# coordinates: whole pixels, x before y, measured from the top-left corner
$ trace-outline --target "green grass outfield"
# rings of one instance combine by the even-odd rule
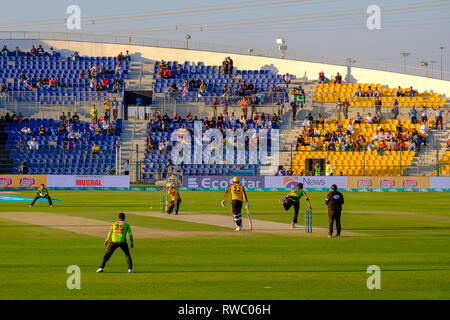
[[[58,229],[27,224],[0,218],[0,299],[450,299],[450,195],[445,193],[344,193],[345,201],[342,220],[343,232],[340,239],[301,234],[301,236],[255,233],[248,231],[237,232],[223,227],[129,214],[126,219],[131,225],[157,229],[197,231],[229,231],[229,235],[196,236],[135,239],[135,248],[131,250],[136,273],[128,275],[124,255],[118,250],[108,263],[103,274],[95,273],[105,251],[102,238],[74,233]],[[46,202],[37,203],[32,209],[25,203],[0,202],[0,212],[49,212],[113,222],[119,212],[149,211],[151,205],[156,212],[159,206],[159,192],[123,191],[51,191],[51,196],[62,201],[49,208]],[[278,203],[282,192],[248,192],[253,218],[286,223],[287,230],[292,217],[292,212],[286,213]],[[219,205],[224,192],[181,192],[182,200],[181,211],[221,214],[231,216],[229,207],[223,208]],[[327,212],[324,202],[325,192],[309,193],[312,202],[315,227],[327,228]],[[369,290],[366,286],[368,265],[374,265],[381,267],[381,290]],[[78,265],[81,269],[81,290],[68,290],[66,268],[70,265]],[[357,232],[360,236],[345,237],[346,231]],[[25,196],[34,196],[34,191],[16,193]],[[300,223],[306,206],[302,199]]]

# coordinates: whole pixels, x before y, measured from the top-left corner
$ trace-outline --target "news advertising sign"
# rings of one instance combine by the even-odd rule
[[[298,183],[302,183],[305,189],[330,189],[332,184],[336,184],[338,188],[347,188],[347,177],[343,176],[265,176],[265,188],[274,188],[295,189]]]
[[[130,185],[130,180],[128,175],[121,176],[117,175],[52,175],[47,176],[47,183],[48,187],[63,188],[128,188]]]
[[[348,188],[367,189],[402,189],[425,188],[430,188],[430,177],[420,176],[415,177],[413,176],[397,176],[393,177],[385,176],[386,177],[378,176],[348,176]]]
[[[232,182],[233,176],[183,176],[183,187],[190,188],[213,189],[226,189]],[[244,187],[248,189],[253,188],[264,188],[264,177],[258,176],[243,176],[239,178],[241,183]]]
[[[47,184],[47,175],[0,175],[0,188],[17,188],[34,187],[39,187],[42,183]]]

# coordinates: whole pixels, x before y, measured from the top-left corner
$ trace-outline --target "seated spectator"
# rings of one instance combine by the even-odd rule
[[[403,89],[399,86],[398,87],[396,94],[397,97],[403,97],[404,95]]]
[[[368,97],[372,97],[373,95],[373,89],[372,91],[371,86],[368,86],[368,90],[365,92],[365,96]]]
[[[115,130],[113,126],[114,125],[109,125],[109,127],[107,129],[107,135],[109,136],[113,136],[115,132]]]
[[[319,83],[324,83],[326,82],[326,78],[323,71],[319,72],[318,84]]]
[[[387,148],[387,145],[386,144],[383,140],[379,145],[378,149],[377,150],[377,154],[381,156],[385,155],[384,151],[385,152]]]
[[[165,140],[163,139],[162,138],[159,144],[158,149],[161,154],[165,154],[167,150],[167,146]]]
[[[46,130],[43,124],[42,123],[39,129],[39,136],[45,136],[46,132]]]
[[[92,149],[91,149],[93,154],[99,154],[100,152],[100,148],[94,141],[93,147],[92,145]]]
[[[373,97],[380,97],[381,96],[381,92],[377,89],[379,88],[375,88],[375,90],[373,92]]]
[[[96,91],[99,92],[103,91],[104,88],[103,87],[101,83],[102,82],[98,82],[96,87]]]
[[[39,148],[39,144],[36,140],[36,138],[33,138],[32,140],[27,143],[31,151],[32,150],[38,150]]]
[[[18,46],[17,45],[13,53],[14,56],[18,57],[22,56],[22,53]]]
[[[18,168],[18,173],[21,174],[27,174],[29,173],[29,169],[27,165],[26,161],[22,161]]]
[[[102,77],[104,78],[102,79],[101,84],[104,90],[108,90],[109,88],[109,81],[106,77]]]
[[[43,45],[38,45],[38,48],[36,50],[36,55],[39,56],[43,56],[45,52],[45,51],[42,46]]]
[[[26,148],[26,146],[24,142],[23,143],[23,139],[19,139],[19,143],[18,141],[16,148],[20,151],[24,151]]]
[[[377,124],[381,122],[381,120],[378,114],[376,113],[373,117],[373,123]]]
[[[2,81],[0,88],[0,92],[2,92],[2,93],[7,91],[8,89],[8,87],[4,81]]]
[[[311,128],[312,124],[310,120],[309,121],[308,117],[305,117],[305,119],[302,124],[302,127],[307,128]]]
[[[416,96],[418,92],[417,91],[416,89],[415,91],[411,85],[409,92],[409,96],[412,97]]]
[[[71,129],[71,130],[68,134],[68,136],[69,140],[74,141],[76,140],[76,134],[74,130],[75,129]]]
[[[370,114],[372,113],[368,113],[367,117],[366,118],[366,123],[371,124],[375,123],[374,122],[374,117]]]
[[[6,45],[4,45],[1,51],[1,55],[5,56],[6,58],[9,54],[9,51]]]
[[[341,84],[342,82],[342,77],[339,72],[338,72],[335,77],[335,84]]]
[[[360,85],[357,90],[355,92],[354,97],[363,97],[364,95],[363,91]]]
[[[416,151],[416,144],[414,142],[412,138],[409,140],[408,151]]]
[[[199,88],[200,89],[200,93],[202,93],[202,95],[206,94],[207,90],[207,85],[203,82],[205,81],[202,81]]]
[[[376,147],[373,139],[369,144],[368,142],[367,149],[369,151],[374,151]]]
[[[26,126],[25,126],[21,129],[22,130],[20,131],[28,136],[32,136],[32,132],[31,132],[30,128],[29,128]]]
[[[77,112],[74,112],[73,116],[72,117],[72,123],[78,123],[80,122],[79,115],[78,116]]]
[[[427,134],[428,136],[429,131],[429,127],[427,123],[426,122],[422,122],[422,124],[421,124],[419,132],[426,136]]]
[[[76,133],[75,131],[75,139],[78,140],[82,140],[82,133],[80,129],[78,129]]]

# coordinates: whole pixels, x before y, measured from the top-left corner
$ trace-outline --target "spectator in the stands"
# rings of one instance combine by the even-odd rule
[[[27,164],[26,161],[22,161],[18,168],[18,173],[21,174],[27,174],[29,173],[29,169]]]
[[[32,150],[38,150],[39,148],[39,144],[36,139],[37,138],[33,138],[32,140],[27,143],[31,151]]]
[[[417,122],[417,109],[416,111],[415,106],[412,106],[412,108],[410,112],[410,120],[412,124],[416,124]]]
[[[367,117],[366,118],[366,123],[370,124],[374,123],[374,117],[370,114],[372,113],[368,113]]]
[[[361,87],[362,86],[358,86],[358,88],[355,92],[354,97],[363,97],[364,95],[364,93]]]
[[[9,55],[9,51],[6,45],[4,45],[1,51],[1,54],[6,57]]]
[[[409,90],[409,96],[412,97],[416,96],[417,94],[417,90],[414,90],[412,86],[411,86]]]
[[[96,122],[94,121],[93,120],[89,126],[89,130],[92,132],[95,132],[96,131],[98,126]]]
[[[319,83],[325,83],[326,81],[326,79],[323,71],[319,72],[318,84]]]
[[[103,91],[104,89],[104,88],[101,83],[102,82],[97,82],[96,91],[99,92]]]
[[[29,128],[26,126],[25,126],[21,129],[22,130],[20,131],[28,136],[32,136],[32,132],[31,132],[30,128]]]
[[[368,86],[368,88],[366,92],[365,91],[365,96],[368,97],[372,97],[373,95],[373,91],[371,87],[372,86]]]
[[[394,116],[393,120],[394,119],[398,119],[397,118],[399,114],[399,104],[397,99],[396,98],[393,104],[393,107],[392,112]]]
[[[117,100],[115,96],[112,100],[112,105],[113,115],[114,121],[117,119],[118,115],[119,102]]]
[[[46,130],[43,124],[41,124],[39,130],[39,136],[45,136],[46,134]]]
[[[284,84],[285,82],[285,87],[287,88],[291,82],[291,77],[289,73],[287,73],[283,76]]]
[[[18,57],[22,56],[22,53],[18,46],[17,45],[13,53],[14,56]]]
[[[39,56],[43,56],[45,52],[45,51],[42,46],[43,45],[38,45],[38,48],[36,50],[36,55]]]
[[[251,80],[249,80],[248,84],[246,90],[247,88],[247,95],[252,95],[254,92],[255,88]]]
[[[420,131],[419,129],[420,133],[422,133],[424,135],[428,135],[429,131],[429,127],[427,123],[428,122],[422,122],[421,126],[420,127]]]
[[[373,92],[373,97],[380,97],[381,95],[381,93],[378,88],[375,88]]]
[[[79,116],[76,111],[75,113],[74,111],[74,113],[72,117],[72,122],[75,123],[79,123],[80,121]]]
[[[341,84],[342,82],[342,77],[339,72],[338,72],[335,77],[335,83],[337,84]]]
[[[428,121],[427,112],[427,108],[426,106],[422,106],[421,111],[421,122],[426,122]]]
[[[96,107],[94,103],[90,111],[90,113],[92,121],[93,121],[97,122],[98,116],[98,109],[97,111]]]
[[[404,96],[404,92],[402,88],[399,86],[398,87],[396,94],[397,97],[402,97]]]
[[[243,96],[240,102],[241,109],[243,114],[246,120],[247,116],[249,102],[247,98],[247,97],[244,96],[244,98]]]
[[[0,88],[0,92],[2,93],[7,91],[8,89],[8,87],[4,81],[2,81]]]
[[[80,57],[77,51],[75,51],[72,55],[72,61],[76,61],[79,60]]]
[[[230,75],[231,77],[233,70],[234,66],[233,65],[233,60],[229,57],[227,57],[228,63],[228,75]]]
[[[26,146],[24,142],[23,143],[23,139],[19,139],[19,143],[18,141],[16,148],[21,151],[24,151],[26,148]]]
[[[94,141],[93,147],[92,145],[92,149],[91,149],[93,154],[99,154],[100,152],[100,148]]]

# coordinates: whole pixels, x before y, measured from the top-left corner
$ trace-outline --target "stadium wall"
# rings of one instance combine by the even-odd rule
[[[78,51],[80,55],[97,56],[116,56],[120,51],[124,52],[127,50],[138,59],[177,61],[201,61],[208,65],[221,65],[224,57],[229,56],[234,60],[234,64],[238,69],[253,70],[268,69],[283,74],[288,72],[302,78],[305,73],[309,80],[316,80],[320,71],[324,71],[326,76],[330,77],[339,72],[343,77],[347,77],[347,67],[334,65],[256,56],[181,49],[105,43],[99,43],[79,41],[39,40],[2,40],[10,49],[18,45],[21,49],[30,48],[32,44],[42,44],[46,50],[51,46],[65,55],[69,55],[74,51]],[[433,91],[450,96],[450,81],[435,79],[431,78],[377,70],[352,67],[351,72],[352,82],[367,83],[380,83],[394,88],[398,86],[407,87],[412,86],[421,92],[426,91]]]
[[[293,176],[242,176],[240,181],[248,190],[271,191],[284,191],[295,188],[298,183],[303,183],[305,189],[312,191],[329,191],[332,184],[336,184],[341,191],[363,192],[450,192],[450,177],[434,177],[414,176],[394,177],[362,176]],[[42,183],[46,184],[50,189],[57,190],[119,190],[142,191],[155,191],[160,189],[155,187],[130,187],[130,176],[100,175],[12,175],[0,175],[0,191],[21,190],[35,190]],[[217,190],[224,191],[232,182],[233,176],[184,176],[181,190]]]

